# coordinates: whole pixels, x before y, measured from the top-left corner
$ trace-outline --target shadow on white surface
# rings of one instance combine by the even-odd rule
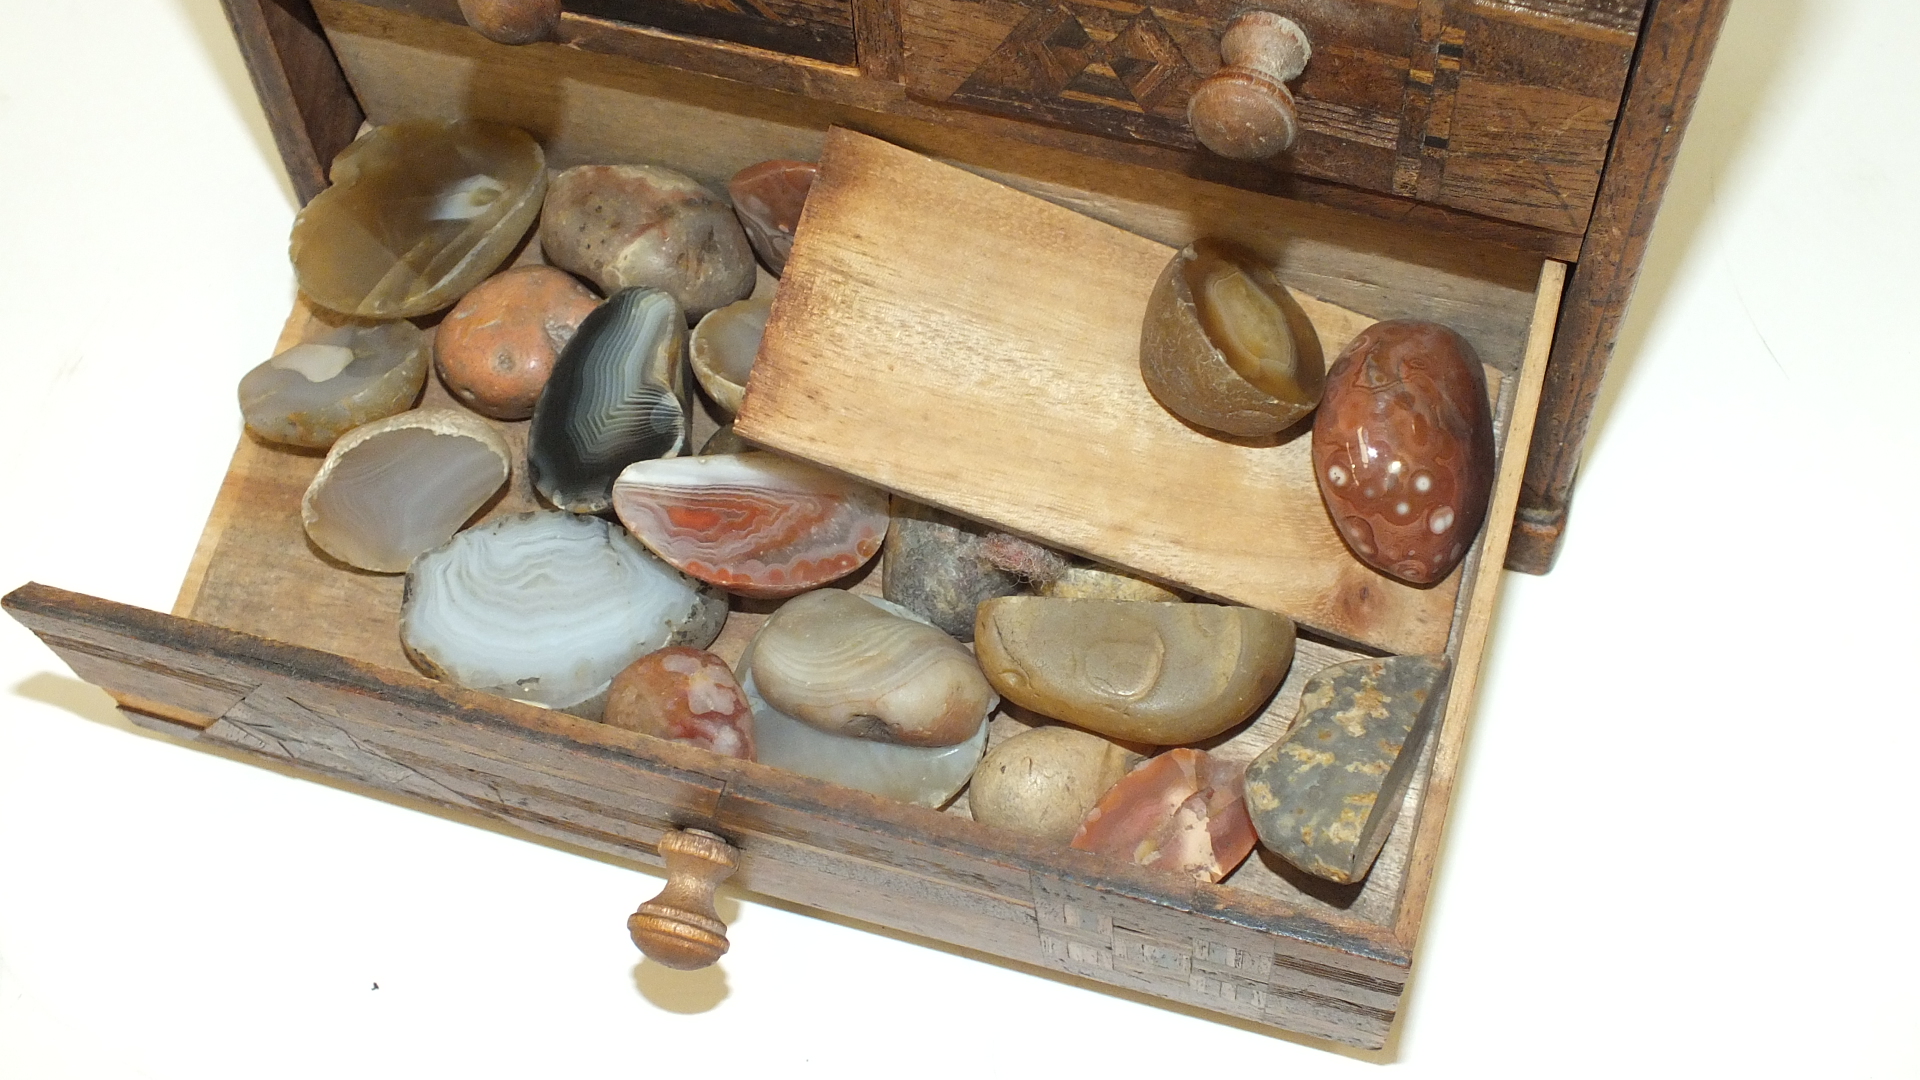
[[[215,72],[263,160],[290,207],[299,207],[299,201],[286,174],[281,158],[231,29],[217,0],[177,0],[177,5],[186,23],[205,54],[208,64]]]
[[[1772,0],[1763,4],[1732,4],[1659,212],[1633,297],[1620,323],[1612,359],[1595,404],[1586,439],[1584,458],[1596,450],[1621,393],[1643,356],[1650,329],[1657,322],[1685,262],[1700,256],[1698,239],[1718,196],[1718,177],[1735,168],[1742,158],[1761,151],[1766,131],[1756,131],[1756,120],[1792,88],[1787,77],[1807,36],[1806,0]]]
[[[724,965],[718,964],[692,971],[681,971],[667,968],[651,960],[644,960],[633,967],[633,983],[644,998],[658,1008],[675,1014],[688,1015],[711,1011],[727,998],[730,991]],[[729,921],[723,912],[723,921]]]
[[[96,686],[71,677],[58,675],[51,672],[39,672],[17,683],[12,689],[17,696],[57,708],[98,724],[145,736],[149,734],[134,726],[120,711],[111,696]]]

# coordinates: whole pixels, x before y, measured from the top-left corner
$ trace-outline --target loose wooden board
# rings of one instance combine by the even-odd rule
[[[1445,644],[1461,579],[1458,571],[1434,587],[1417,590],[1357,562],[1334,530],[1315,486],[1305,433],[1279,443],[1214,439],[1172,417],[1147,391],[1138,373],[1138,335],[1147,297],[1174,249],[876,139],[838,128],[831,132],[735,428],[751,440],[978,520],[1219,598],[1282,612],[1323,634],[1396,653],[1441,652]],[[1297,293],[1330,360],[1372,319]]]

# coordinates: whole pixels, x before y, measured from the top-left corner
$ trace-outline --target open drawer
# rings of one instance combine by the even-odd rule
[[[488,816],[532,834],[649,865],[665,832],[692,827],[719,833],[740,851],[739,885],[760,894],[1244,1020],[1361,1046],[1382,1046],[1399,1005],[1434,869],[1492,613],[1565,271],[1562,264],[1166,174],[976,136],[939,150],[965,167],[1170,245],[1224,230],[1273,256],[1294,288],[1370,317],[1427,317],[1455,326],[1502,375],[1495,419],[1501,461],[1488,525],[1464,564],[1444,640],[1457,672],[1391,838],[1373,871],[1359,886],[1336,887],[1303,878],[1258,853],[1220,885],[1200,885],[981,826],[959,806],[930,811],[431,681],[408,668],[393,629],[401,579],[345,571],[315,555],[298,525],[298,499],[321,461],[243,438],[171,616],[30,584],[7,597],[5,607],[141,725],[308,771]],[[721,115],[661,71],[550,98],[544,123],[475,88],[476,69],[452,61],[443,97],[386,96],[374,75],[355,85],[374,122],[457,111],[528,125],[546,142],[557,167],[586,160],[662,162],[713,184],[757,159],[817,154],[829,123],[864,126],[845,109],[825,115],[779,95],[741,96]],[[1321,666],[1359,654],[1332,642],[1303,639],[1293,671],[1267,711],[1216,749],[1250,758],[1292,714],[1303,682]],[[625,949],[617,911],[607,913],[608,949]],[[281,344],[299,340],[309,316],[296,309]]]

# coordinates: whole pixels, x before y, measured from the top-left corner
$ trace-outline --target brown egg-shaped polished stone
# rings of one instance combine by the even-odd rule
[[[585,317],[599,305],[601,299],[570,275],[553,267],[533,265],[511,269],[486,280],[462,298],[435,331],[435,367],[446,388],[463,404],[493,418],[512,420],[529,418],[558,356]]]
[[[1155,284],[1142,324],[1140,359],[1143,380],[1156,399],[1173,414],[1199,427],[1243,438],[1278,433],[1305,417],[1321,399],[1325,365],[1316,334],[1298,305],[1259,256],[1224,241],[1202,238],[1176,254]]]
[[[776,277],[783,274],[806,198],[817,174],[817,167],[812,163],[787,160],[768,160],[743,169],[729,181],[728,188],[735,210],[757,255]]]
[[[555,176],[549,185],[538,231],[543,251],[550,263],[586,278],[608,295],[625,288],[643,286],[668,291],[691,319],[750,295],[755,285],[755,264],[751,247],[733,211],[693,178],[666,168],[646,165],[591,165],[572,167]]]
[[[491,40],[507,45],[522,45],[551,38],[557,28],[562,12],[561,0],[459,0],[459,8],[468,25]]]
[[[1313,427],[1312,456],[1317,482],[1334,523],[1354,554],[1371,567],[1413,584],[1426,585],[1443,580],[1463,558],[1483,522],[1492,491],[1495,469],[1492,421],[1484,372],[1472,346],[1456,332],[1435,323],[1397,319],[1372,325],[1351,342],[1328,372],[1326,392]]]
[[[1253,715],[1277,689],[1293,660],[1295,627],[1285,616],[1250,608],[1221,605],[1012,596],[987,600],[979,605],[975,631],[975,656],[996,691],[1025,708],[1118,739],[1161,746],[1191,743],[1216,735]]]

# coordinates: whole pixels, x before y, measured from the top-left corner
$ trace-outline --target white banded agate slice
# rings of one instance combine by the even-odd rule
[[[985,751],[991,707],[986,710],[972,734],[953,746],[913,746],[827,732],[778,710],[767,702],[753,678],[755,642],[749,645],[736,670],[755,719],[756,761],[803,775],[904,802],[935,808],[950,802],[968,782]],[[858,597],[880,609],[925,624],[925,620],[906,610],[876,597]]]
[[[450,409],[427,409],[402,413],[354,429],[337,441],[302,498],[302,520],[309,538],[326,553],[353,567],[387,573],[403,573],[416,556],[444,543],[507,483],[512,453],[503,438],[484,420]]]
[[[408,656],[424,673],[464,686],[598,719],[611,679],[638,657],[670,645],[708,646],[718,634],[726,617],[725,597],[665,565],[614,525],[596,518],[544,511],[501,518],[462,532],[449,543],[420,557],[408,572],[399,633]]]
[[[787,597],[822,585],[860,568],[880,550],[890,518],[886,496],[874,489],[810,465],[763,451],[639,462],[627,466],[613,486],[613,510],[633,535],[659,556],[690,575],[744,596],[765,598]]]

